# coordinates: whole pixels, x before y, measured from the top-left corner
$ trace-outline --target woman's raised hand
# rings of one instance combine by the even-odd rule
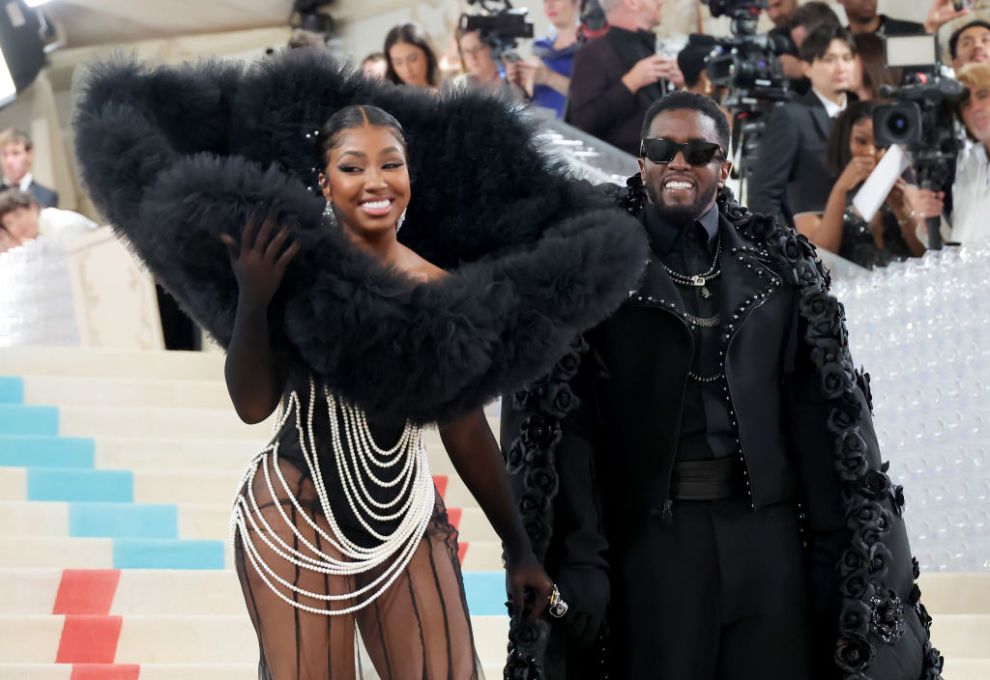
[[[288,265],[300,250],[299,243],[292,238],[290,228],[283,226],[278,228],[271,213],[259,224],[259,218],[257,214],[250,216],[242,232],[240,242],[228,234],[221,235],[220,239],[227,246],[233,271],[237,280],[242,302],[267,308],[278,289]]]
[[[877,160],[872,156],[862,156],[853,156],[835,183],[848,192],[852,191],[870,175],[877,165]]]

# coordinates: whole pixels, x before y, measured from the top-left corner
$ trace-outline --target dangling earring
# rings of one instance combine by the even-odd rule
[[[400,231],[405,221],[407,209],[400,215],[396,224],[396,234]]]
[[[337,228],[337,220],[332,205],[332,201],[327,201],[323,214],[323,222],[325,227],[330,228]]]

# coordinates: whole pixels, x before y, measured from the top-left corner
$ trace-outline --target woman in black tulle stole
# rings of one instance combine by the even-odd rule
[[[253,219],[238,240],[223,234],[241,292],[226,365],[227,384],[238,414],[248,423],[266,419],[281,401],[278,436],[252,463],[232,516],[238,574],[262,650],[262,678],[354,678],[356,627],[380,678],[478,678],[479,673],[457,553],[456,535],[431,479],[420,426],[371,417],[305,375],[290,375],[271,336],[266,310],[299,248],[288,227]],[[448,274],[396,240],[411,195],[405,141],[400,124],[384,110],[368,106],[352,106],[335,113],[320,132],[326,166],[320,177],[327,228],[341,230],[355,247],[403,276],[408,287],[429,286]],[[520,612],[527,592],[532,601],[526,608],[538,616],[553,587],[533,554],[518,514],[513,507],[498,447],[481,409],[440,428],[441,439],[460,474],[505,544],[508,588]]]
[[[566,168],[545,155],[533,129],[512,105],[484,92],[458,91],[436,95],[369,81],[321,51],[293,50],[267,57],[250,66],[225,62],[155,67],[120,58],[94,66],[80,87],[73,128],[83,180],[100,212],[197,323],[228,351],[227,383],[240,416],[256,423],[277,409],[275,436],[249,463],[231,518],[237,570],[262,649],[260,678],[279,680],[368,677],[460,680],[480,676],[456,553],[456,537],[432,483],[421,430],[435,423],[455,467],[504,541],[513,611],[545,612],[549,582],[533,559],[508,492],[496,443],[481,412],[484,405],[546,373],[580,333],[608,317],[638,280],[648,250],[640,225],[610,199],[573,182]],[[355,668],[368,655],[373,667]]]

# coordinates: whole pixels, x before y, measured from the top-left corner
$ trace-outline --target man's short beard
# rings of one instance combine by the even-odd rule
[[[678,225],[687,225],[697,220],[705,213],[707,208],[715,197],[717,192],[717,186],[713,185],[703,194],[699,194],[697,199],[692,203],[684,205],[666,205],[661,199],[660,192],[651,184],[645,184],[645,190],[649,200],[655,207],[660,217],[668,223]]]

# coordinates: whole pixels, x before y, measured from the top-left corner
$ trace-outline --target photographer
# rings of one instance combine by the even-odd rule
[[[640,142],[640,128],[644,115],[652,103],[683,81],[675,59],[656,55],[656,37],[653,31],[660,23],[661,0],[601,0],[610,28],[605,35],[584,45],[576,52],[565,121],[634,156],[638,154]]]
[[[832,187],[832,179],[824,165],[825,142],[835,117],[845,109],[854,66],[855,47],[851,35],[842,27],[823,25],[814,30],[802,43],[800,53],[804,74],[811,80],[812,90],[795,102],[790,102],[774,110],[767,124],[768,133],[764,136],[758,152],[759,161],[755,167],[750,184],[749,203],[754,212],[775,216],[784,223],[793,224],[793,216],[798,213],[822,211]]]
[[[895,19],[883,14],[878,13],[877,0],[837,0],[844,9],[849,22],[848,28],[851,33],[875,33],[882,36],[893,35],[922,34],[926,32],[925,26],[917,22]]]
[[[952,187],[951,235],[946,239],[964,244],[990,237],[990,224],[986,218],[990,208],[990,173],[988,169],[988,151],[990,147],[990,64],[971,64],[960,71],[957,78],[970,90],[970,96],[960,107],[958,113],[965,127],[969,141],[957,157],[955,177]]]
[[[902,69],[886,66],[886,60],[884,39],[872,33],[861,33],[855,35],[856,56],[853,80],[850,90],[861,101],[868,101],[878,99],[881,87],[886,86],[896,86],[902,82],[903,74]]]
[[[770,34],[783,35],[789,44],[788,48],[778,57],[784,72],[790,82],[790,90],[800,97],[810,92],[810,83],[804,75],[800,59],[798,55],[800,47],[809,34],[822,25],[841,26],[839,18],[827,3],[814,0],[798,7],[792,14],[784,31],[775,28]]]
[[[962,26],[952,33],[948,41],[948,45],[953,68],[958,71],[970,63],[990,63],[990,22],[980,19],[976,19]]]
[[[578,23],[580,8],[580,0],[544,0],[544,10],[553,27],[550,35],[535,41],[533,45],[534,60],[510,62],[506,64],[506,80],[519,86],[527,92],[534,105],[553,110],[557,118],[563,117],[573,66],[574,56],[578,47]]]
[[[893,262],[922,255],[926,248],[917,236],[917,229],[924,226],[925,218],[939,216],[942,210],[941,197],[933,192],[919,190],[899,180],[886,199],[882,208],[868,224],[851,206],[851,198],[877,166],[886,151],[875,144],[873,129],[874,102],[854,102],[837,120],[827,141],[826,160],[829,171],[838,177],[830,194],[823,214],[806,213],[795,216],[796,228],[818,247],[832,252],[865,268],[881,267]]]

